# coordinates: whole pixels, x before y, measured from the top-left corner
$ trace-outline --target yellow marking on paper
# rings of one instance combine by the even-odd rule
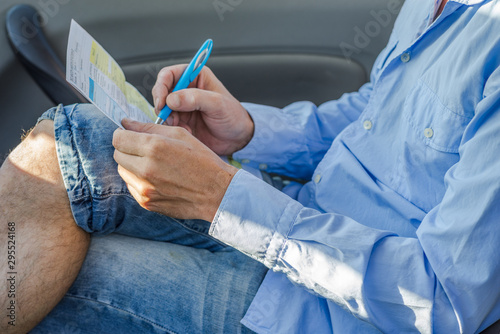
[[[157,117],[154,111],[154,109],[138,90],[134,86],[127,82],[126,85],[127,91],[126,95],[128,103],[135,106],[141,110],[147,117],[153,121],[155,121]]]
[[[118,87],[122,91],[124,95],[127,95],[125,83],[126,82],[124,74],[120,67],[116,62],[96,41],[92,41],[90,56],[90,62],[94,64],[101,72],[112,80]]]

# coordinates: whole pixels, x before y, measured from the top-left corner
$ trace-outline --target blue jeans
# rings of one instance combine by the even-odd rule
[[[117,126],[91,105],[75,105],[50,109],[40,119],[53,119],[54,123],[57,152],[61,170],[75,220],[80,227],[92,234],[90,248],[78,277],[63,299],[49,315],[34,329],[31,333],[239,333],[252,332],[240,324],[240,320],[244,315],[267,271],[263,265],[208,235],[209,222],[198,220],[182,220],[174,219],[142,209],[129,193],[125,184],[117,172],[117,165],[113,159],[112,135]]]

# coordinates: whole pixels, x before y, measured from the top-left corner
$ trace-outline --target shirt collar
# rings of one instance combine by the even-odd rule
[[[487,0],[448,0],[448,2],[454,2],[470,6],[486,2]],[[440,2],[439,0],[438,2]]]
[[[461,4],[468,6],[470,6],[483,3],[489,0],[448,0],[448,2],[453,2]],[[432,17],[435,18],[440,5],[441,4],[443,0],[435,0],[434,3],[434,12]]]

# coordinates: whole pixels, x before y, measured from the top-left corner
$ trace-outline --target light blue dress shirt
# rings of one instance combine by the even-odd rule
[[[258,333],[401,333],[405,332],[472,333],[484,329],[500,317],[500,1],[450,0],[439,18],[433,22],[435,0],[407,0],[402,8],[387,46],[376,60],[369,82],[356,92],[317,107],[311,103],[299,102],[282,109],[249,104],[245,105],[255,122],[255,136],[246,148],[234,154],[235,158],[247,165],[268,171],[312,180],[305,185],[282,193],[242,170],[237,173],[226,193],[211,227],[212,235],[263,263],[271,269],[242,322]]]

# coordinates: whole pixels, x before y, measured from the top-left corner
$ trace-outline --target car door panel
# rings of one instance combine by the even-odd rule
[[[366,73],[360,64],[353,62],[348,62],[342,58],[332,56],[300,54],[259,54],[257,55],[213,55],[209,61],[209,66],[222,82],[229,88],[233,95],[241,101],[258,103],[282,107],[295,101],[306,100],[311,101],[317,104],[340,97],[345,91],[354,91],[366,81]],[[189,62],[188,57],[171,61],[142,63],[123,66],[126,77],[133,85],[151,101],[151,90],[154,84],[158,70],[172,64]]]
[[[39,10],[38,20],[59,57],[64,61],[70,20],[74,18],[97,39],[123,67],[128,80],[151,100],[150,90],[157,73],[162,66],[187,62],[204,40],[212,37],[215,47],[208,64],[236,97],[242,100],[279,106],[298,100],[309,100],[318,103],[339,97],[343,92],[356,90],[367,78],[375,57],[387,41],[395,14],[390,11],[402,6],[403,0],[357,0],[353,1],[329,0],[302,1],[294,0],[255,0],[251,1],[239,0],[151,0],[146,2],[115,0],[29,0],[21,2],[31,4]],[[4,34],[0,34],[0,98],[2,118],[0,133],[0,156],[4,156],[19,140],[21,130],[32,127],[38,116],[52,104],[34,83],[15,59]],[[0,4],[0,26],[4,28],[6,12],[11,6],[22,3],[18,0],[3,0]]]

